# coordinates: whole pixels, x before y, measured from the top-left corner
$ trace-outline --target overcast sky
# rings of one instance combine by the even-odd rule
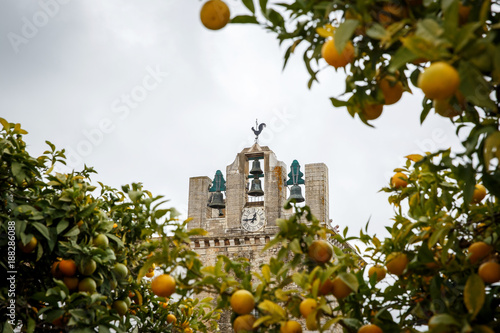
[[[30,133],[26,138],[31,154],[37,156],[45,150],[45,139],[67,150],[71,168],[81,169],[84,163],[95,168],[99,174],[93,178],[118,188],[125,183],[140,182],[155,194],[163,194],[186,218],[189,176],[213,176],[217,169],[224,171],[240,150],[253,144],[252,128],[256,118],[268,125],[261,136],[260,144],[269,146],[289,167],[294,158],[303,164],[322,162],[328,164],[330,180],[330,218],[342,228],[349,225],[351,234],[357,235],[371,215],[370,231],[382,234],[394,213],[385,193],[377,193],[380,188],[387,185],[394,169],[405,163],[403,156],[457,145],[454,128],[448,120],[431,113],[422,127],[419,123],[422,93],[414,88],[414,95],[406,93],[399,103],[385,108],[381,117],[373,122],[375,129],[367,127],[358,118],[352,119],[344,108],[334,109],[327,98],[340,95],[344,88],[344,73],[329,67],[320,74],[320,84],[307,89],[308,76],[300,53],[291,58],[286,70],[282,71],[284,48],[280,48],[274,36],[255,25],[229,25],[217,32],[207,30],[200,23],[199,12],[203,2],[194,0],[162,0],[140,1],[2,0],[0,4],[0,117],[20,124]],[[227,0],[232,16],[244,11],[237,1]]]

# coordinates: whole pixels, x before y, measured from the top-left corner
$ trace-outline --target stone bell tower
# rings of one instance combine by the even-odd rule
[[[206,265],[215,265],[218,255],[225,255],[231,258],[241,257],[248,258],[251,264],[252,270],[258,270],[261,264],[268,262],[271,256],[276,255],[277,249],[270,249],[264,253],[261,252],[266,243],[270,241],[278,231],[275,221],[279,218],[287,218],[293,213],[283,208],[288,197],[287,185],[294,183],[292,177],[287,181],[287,167],[284,162],[278,160],[274,152],[266,146],[261,146],[256,142],[252,147],[246,148],[237,154],[235,160],[225,168],[226,181],[221,171],[216,172],[213,180],[206,176],[189,178],[189,189],[188,217],[193,219],[188,223],[188,228],[204,228],[207,232],[206,236],[192,238],[191,246],[199,255],[202,262]],[[305,180],[300,178],[304,176],[297,167],[295,173],[296,185],[305,187],[305,204],[311,207],[312,212],[320,221],[329,225],[329,208],[328,169],[324,163],[305,164]],[[224,313],[219,324],[221,332],[232,332],[229,313]],[[293,166],[299,166],[295,160]],[[225,190],[225,200],[222,194]]]
[[[252,147],[243,149],[231,164],[226,167],[225,198],[220,206],[213,207],[211,203],[215,197],[214,181],[207,176],[191,177],[189,183],[188,217],[193,219],[188,223],[188,228],[203,228],[208,232],[206,236],[194,240],[194,248],[209,247],[223,247],[224,251],[239,253],[240,249],[231,250],[226,246],[236,246],[262,244],[260,238],[271,238],[277,232],[275,220],[279,218],[288,218],[291,213],[286,211],[283,207],[287,199],[287,167],[285,163],[278,160],[274,152],[266,146],[261,147],[257,142]],[[305,164],[305,204],[311,207],[312,212],[320,221],[329,224],[329,205],[328,168],[324,163]],[[257,160],[262,172],[259,176],[261,195],[252,196],[251,192],[255,189],[256,174],[252,174],[252,167],[256,165]],[[245,219],[246,214],[252,217],[256,214],[256,219],[252,221]]]

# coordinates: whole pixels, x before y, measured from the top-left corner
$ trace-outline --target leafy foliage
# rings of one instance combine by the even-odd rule
[[[17,124],[11,124],[2,119],[3,129],[0,141],[1,160],[0,171],[0,201],[1,231],[0,246],[6,251],[15,252],[15,262],[7,262],[7,256],[2,257],[1,266],[4,271],[16,271],[15,306],[15,318],[19,322],[5,323],[4,332],[11,332],[21,322],[27,332],[59,332],[62,325],[73,332],[94,332],[95,327],[102,331],[128,332],[138,328],[142,332],[162,332],[167,325],[166,314],[173,313],[197,330],[204,331],[211,325],[208,319],[219,315],[206,307],[209,301],[191,301],[184,297],[174,302],[157,297],[150,291],[148,279],[143,279],[144,271],[155,262],[162,262],[158,269],[168,273],[183,269],[187,274],[177,276],[179,285],[188,287],[194,276],[200,275],[201,264],[189,247],[189,237],[203,232],[199,230],[185,231],[185,223],[177,222],[175,209],[161,207],[165,202],[161,196],[154,196],[137,184],[122,186],[122,192],[100,183],[100,189],[92,185],[90,177],[95,171],[90,168],[68,174],[52,173],[54,163],[65,163],[64,151],[59,151],[48,141],[50,149],[38,158],[31,157],[21,136],[27,133]],[[73,260],[78,268],[76,276],[78,283],[88,276],[97,284],[97,293],[72,290],[64,281],[65,277],[53,268],[62,259]],[[0,294],[2,316],[7,319],[8,289],[3,286]],[[129,309],[123,317],[112,307],[115,300],[125,300]],[[27,253],[20,251],[20,243],[28,244],[34,236],[37,240],[36,248]],[[8,238],[8,226],[15,223],[15,237]],[[125,276],[114,267],[118,263],[126,265]],[[98,245],[95,240],[104,237],[110,245]],[[83,270],[92,261],[96,266],[92,272]],[[191,291],[189,287],[180,289],[180,295],[185,296]],[[189,313],[180,313],[182,307],[189,307]],[[167,307],[160,306],[159,302],[169,303]],[[205,316],[205,321],[198,320]]]

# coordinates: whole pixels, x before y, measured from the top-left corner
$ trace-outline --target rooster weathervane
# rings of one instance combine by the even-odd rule
[[[265,126],[266,128],[266,124],[264,123],[258,124],[257,118],[256,120],[256,126],[254,126],[258,129],[256,129],[253,127],[251,128],[255,135],[256,135],[255,140],[256,144],[258,140],[258,137],[262,131]]]

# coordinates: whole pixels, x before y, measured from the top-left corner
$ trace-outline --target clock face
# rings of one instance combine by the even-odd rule
[[[266,223],[266,219],[264,209],[259,207],[251,207],[249,208],[245,208],[243,211],[241,223],[242,227],[246,230],[251,232],[260,230],[264,227]]]

